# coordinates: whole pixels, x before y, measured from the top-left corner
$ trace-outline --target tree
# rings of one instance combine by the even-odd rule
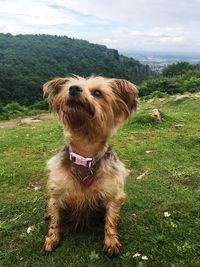
[[[171,77],[184,74],[185,73],[189,70],[192,70],[193,68],[193,67],[190,63],[186,62],[178,62],[173,64],[172,64],[163,69],[162,74],[163,76],[167,77]]]

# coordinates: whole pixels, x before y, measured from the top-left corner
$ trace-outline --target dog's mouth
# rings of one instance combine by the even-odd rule
[[[89,115],[94,116],[94,113],[90,105],[90,104],[83,103],[79,100],[73,99],[71,99],[67,101],[67,107],[71,108],[72,109],[81,109],[87,112]]]

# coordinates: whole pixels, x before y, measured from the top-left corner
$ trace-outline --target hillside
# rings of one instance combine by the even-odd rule
[[[200,136],[200,115],[199,94],[181,97],[168,97],[163,100],[156,98],[152,101],[141,101],[138,112],[129,123],[121,128],[111,141],[113,148],[117,151],[119,156],[130,170],[126,185],[127,198],[122,211],[119,232],[123,248],[119,257],[111,260],[102,253],[103,231],[103,225],[94,227],[90,232],[65,234],[62,243],[52,255],[42,256],[41,251],[45,235],[47,231],[47,223],[42,219],[46,211],[47,201],[47,194],[46,190],[47,174],[45,170],[45,162],[63,146],[63,130],[54,119],[47,120],[30,125],[24,125],[12,128],[0,128],[0,144],[1,150],[0,171],[1,193],[1,239],[0,266],[8,267],[13,266],[52,266],[56,267],[65,266],[94,266],[98,267],[127,266],[144,266],[164,267],[173,266],[199,266],[200,251],[199,247],[200,203],[199,190],[200,182]],[[165,120],[160,124],[156,123],[148,114],[154,108],[158,108]],[[142,260],[142,256],[146,256],[146,260]]]
[[[30,105],[42,98],[42,84],[48,80],[52,79],[59,76],[65,76],[70,73],[86,76],[93,74],[102,75],[108,77],[112,77],[125,78],[137,84],[143,80],[148,78],[150,74],[150,69],[147,65],[143,65],[134,59],[119,55],[118,51],[113,49],[109,49],[105,46],[90,43],[86,41],[57,36],[43,35],[18,35],[14,36],[10,34],[0,34],[0,106],[8,103],[14,101],[24,105]]]

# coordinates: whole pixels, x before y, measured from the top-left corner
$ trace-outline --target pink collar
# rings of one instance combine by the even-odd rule
[[[83,184],[86,188],[87,187],[91,186],[94,180],[94,177],[92,176],[93,172],[91,169],[93,160],[92,158],[86,158],[73,152],[70,152],[70,160],[76,164],[79,165],[81,165],[88,168],[88,172],[87,176],[82,179]]]
[[[93,159],[91,158],[86,158],[73,152],[70,152],[70,160],[75,163],[75,164],[84,166],[85,167],[91,168],[92,163]]]

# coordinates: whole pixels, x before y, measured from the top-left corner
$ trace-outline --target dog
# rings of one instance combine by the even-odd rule
[[[104,215],[104,221],[105,225],[104,232],[105,235],[103,249],[106,254],[111,257],[119,254],[121,246],[118,236],[117,227],[120,217],[120,210],[124,202],[125,196],[124,188],[125,178],[128,173],[124,165],[119,159],[108,143],[109,138],[114,134],[119,126],[130,117],[137,106],[137,100],[138,92],[136,86],[127,80],[93,76],[85,78],[76,75],[64,78],[58,78],[45,83],[43,87],[44,94],[48,95],[48,100],[51,110],[57,115],[58,119],[63,125],[65,141],[65,147],[55,156],[48,161],[47,166],[49,173],[49,177],[47,185],[49,198],[48,203],[48,215],[50,219],[48,230],[44,245],[44,251],[49,254],[60,243],[61,237],[61,218],[64,211],[68,211],[68,218],[74,225],[76,229],[81,225],[87,225],[90,220],[95,217],[96,212],[102,211]]]

